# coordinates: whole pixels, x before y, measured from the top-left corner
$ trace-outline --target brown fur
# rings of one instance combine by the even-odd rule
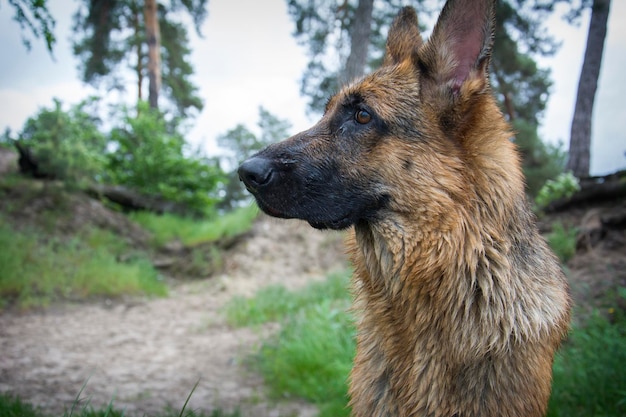
[[[265,211],[275,216],[304,218],[317,228],[342,228],[355,225],[348,244],[355,268],[353,283],[357,321],[357,352],[349,383],[353,416],[436,417],[538,417],[545,414],[551,386],[551,368],[554,354],[567,330],[570,306],[567,285],[558,262],[538,233],[525,199],[523,177],[510,130],[490,92],[487,71],[492,38],[492,1],[450,1],[446,4],[429,42],[422,42],[413,9],[404,8],[390,29],[384,67],[348,86],[329,101],[325,115],[315,127],[268,148],[241,166],[240,176]],[[363,108],[372,119],[356,117]]]

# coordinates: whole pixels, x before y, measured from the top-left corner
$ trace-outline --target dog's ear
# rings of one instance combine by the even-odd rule
[[[441,13],[431,36],[428,41],[419,52],[419,66],[424,77],[434,80],[438,86],[447,85],[454,93],[458,93],[464,83],[469,79],[479,81],[473,86],[482,89],[488,84],[488,67],[493,42],[495,5],[495,0],[448,0]]]
[[[422,45],[423,41],[419,32],[417,14],[413,8],[408,6],[401,9],[401,10],[394,20],[389,30],[387,39],[385,57],[382,65],[390,65],[397,64],[407,59],[413,59],[419,49]]]

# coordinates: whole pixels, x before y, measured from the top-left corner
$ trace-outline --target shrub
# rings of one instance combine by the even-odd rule
[[[580,189],[579,180],[570,172],[562,173],[553,180],[547,180],[537,195],[535,201],[539,208],[543,208],[547,206],[552,202],[558,199],[570,197]]]
[[[139,103],[137,116],[131,116],[128,111],[124,112],[121,125],[111,130],[110,139],[115,149],[108,157],[108,165],[110,180],[115,184],[127,186],[147,195],[160,196],[168,200],[186,205],[192,214],[203,214],[211,210],[216,201],[217,186],[223,174],[215,162],[195,154],[190,155],[183,137],[173,128],[168,127],[162,116],[156,111],[148,108],[147,104]]]
[[[88,100],[76,105],[65,111],[60,100],[55,99],[53,108],[43,108],[34,116],[28,119],[17,138],[21,145],[29,150],[38,164],[38,174],[72,182],[93,181],[99,179],[103,171],[105,164],[104,156],[107,143],[105,136],[97,129],[98,120],[87,113],[85,108],[95,100]],[[5,142],[11,143],[10,132],[6,132],[3,138]]]
[[[542,142],[537,131],[537,126],[521,118],[513,120],[513,127],[516,132],[516,137],[515,142],[519,149],[522,156],[522,166],[526,179],[526,186],[528,194],[533,197],[537,195],[543,184],[548,180],[556,177],[563,172],[567,155],[563,150],[561,144],[555,146]]]

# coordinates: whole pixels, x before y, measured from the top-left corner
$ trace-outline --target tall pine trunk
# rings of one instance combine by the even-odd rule
[[[592,8],[585,54],[580,77],[574,114],[572,122],[567,170],[571,170],[575,176],[580,177],[590,176],[590,158],[592,113],[600,71],[610,6],[610,0],[594,0]]]
[[[161,85],[161,61],[160,50],[161,46],[160,39],[160,31],[158,17],[158,6],[156,0],[145,0],[144,11],[144,16],[146,32],[146,36],[148,45],[148,65],[147,63],[149,86],[148,93],[148,97],[150,108],[158,109],[158,97]]]
[[[368,49],[370,42],[371,27],[373,8],[373,0],[359,0],[355,13],[354,23],[350,33],[351,39],[351,44],[350,53],[347,59],[345,68],[340,75],[339,84],[344,85],[348,83],[352,80],[363,75],[367,61]]]

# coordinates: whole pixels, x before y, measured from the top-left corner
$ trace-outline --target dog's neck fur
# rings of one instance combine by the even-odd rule
[[[476,188],[473,198],[444,207],[440,213],[429,212],[427,222],[420,219],[421,213],[387,213],[378,221],[359,223],[355,228],[355,241],[351,249],[355,266],[355,310],[363,315],[357,320],[359,348],[352,377],[352,392],[362,396],[352,401],[355,416],[513,416],[543,416],[550,390],[550,375],[536,375],[551,367],[551,363],[539,363],[550,359],[565,330],[568,297],[561,284],[557,261],[553,270],[533,272],[526,266],[530,251],[549,252],[536,231],[533,217],[526,205],[520,168],[517,163],[507,166],[506,161],[491,160],[493,171],[479,173],[486,177],[500,175],[511,177],[498,183],[516,187],[499,190]],[[507,149],[508,138],[493,138],[500,143],[492,149]],[[377,409],[379,404],[397,404],[398,410]],[[526,352],[521,357],[529,363],[520,363],[520,355],[510,356],[512,350]],[[495,155],[474,155],[478,158],[499,158]],[[465,373],[478,381],[463,381]],[[438,225],[431,220],[438,214],[441,220]],[[394,401],[383,401],[384,396],[395,396]],[[488,375],[476,375],[478,369]],[[497,123],[505,123],[500,115]]]

